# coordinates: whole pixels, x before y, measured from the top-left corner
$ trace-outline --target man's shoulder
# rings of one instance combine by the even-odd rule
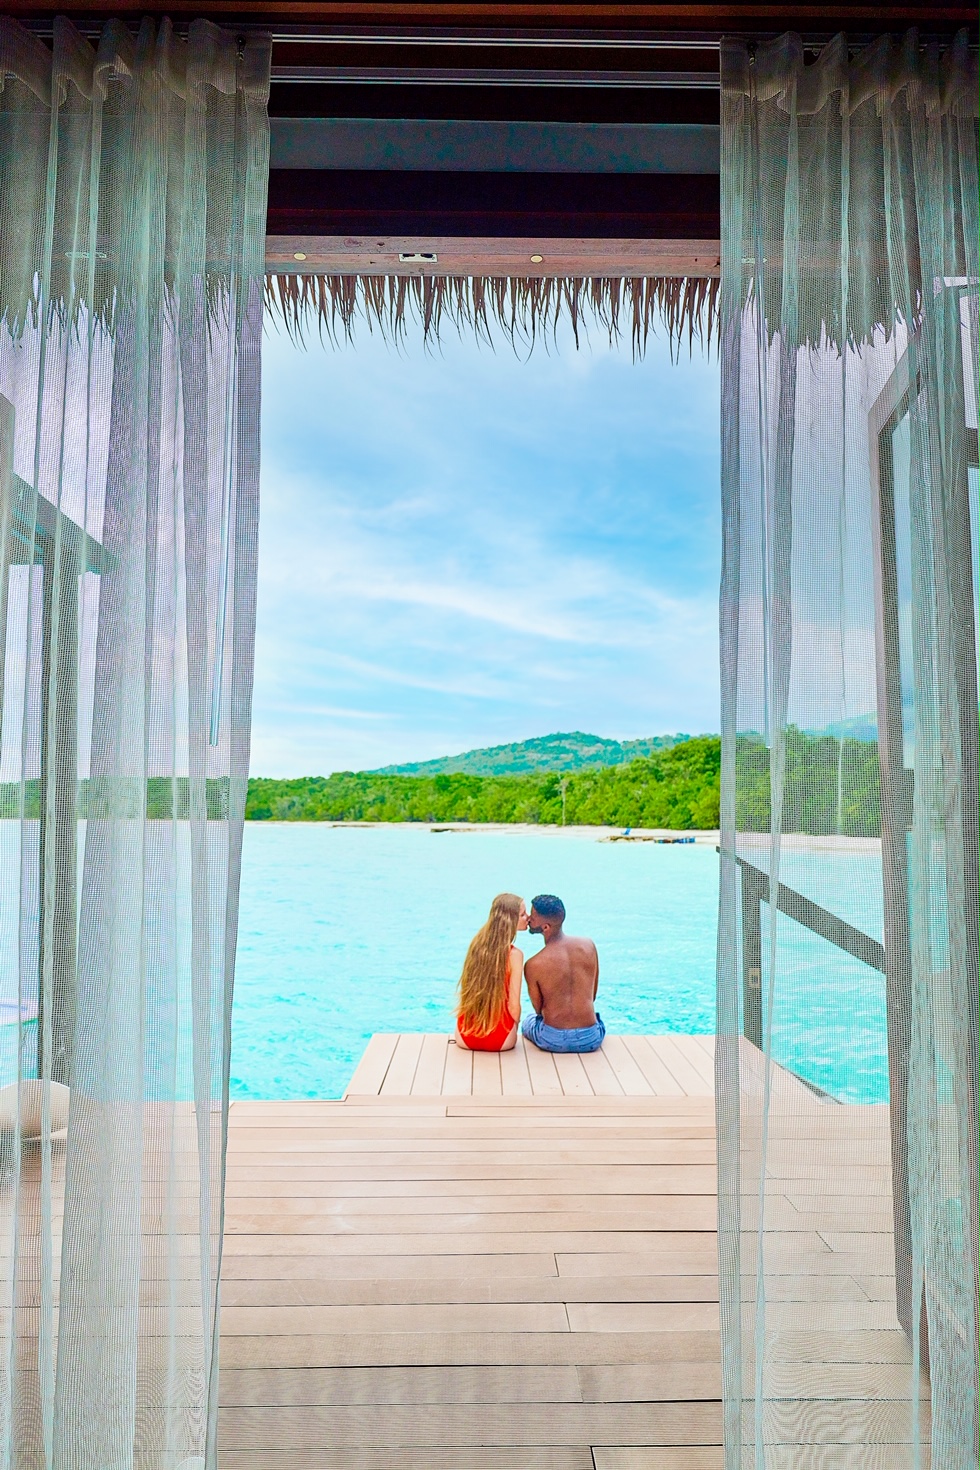
[[[524,965],[525,974],[531,973],[532,977],[535,972],[544,975],[551,971],[559,961],[553,945],[544,947],[539,951],[526,958]]]
[[[593,940],[586,936],[567,936],[570,942],[579,947],[589,952],[596,952],[596,946]]]

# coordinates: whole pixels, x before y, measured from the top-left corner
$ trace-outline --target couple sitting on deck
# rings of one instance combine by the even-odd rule
[[[521,982],[523,974],[534,1013],[521,1026],[523,1036],[541,1050],[553,1052],[594,1052],[601,1046],[606,1030],[594,1007],[599,971],[596,947],[590,939],[568,936],[562,931],[566,911],[560,899],[550,894],[534,898],[529,915],[523,899],[507,892],[494,898],[487,922],[470,943],[459,984],[459,1008],[455,1041],[475,1051],[504,1051],[515,1047],[521,1015]],[[523,953],[513,943],[518,931],[527,930],[544,938],[544,949],[524,963]]]

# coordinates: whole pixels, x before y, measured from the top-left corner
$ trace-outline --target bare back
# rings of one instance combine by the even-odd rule
[[[596,947],[591,939],[561,934],[548,942],[543,950],[526,961],[525,974],[529,997],[535,1010],[548,1025],[563,1030],[594,1026],[596,1022],[594,1003],[598,987],[599,968]]]

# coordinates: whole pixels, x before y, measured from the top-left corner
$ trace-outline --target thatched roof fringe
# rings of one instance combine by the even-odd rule
[[[673,354],[686,341],[691,352],[695,339],[709,349],[718,332],[718,279],[703,277],[627,277],[623,278],[399,276],[275,274],[266,278],[266,305],[292,336],[301,342],[312,325],[335,346],[352,341],[358,321],[396,345],[405,343],[414,328],[421,328],[424,343],[437,345],[447,324],[459,334],[472,331],[478,339],[492,346],[497,331],[517,350],[530,350],[538,340],[556,339],[559,328],[567,322],[577,347],[592,326],[607,334],[610,345],[628,335],[634,357],[643,357],[649,337],[664,328]]]

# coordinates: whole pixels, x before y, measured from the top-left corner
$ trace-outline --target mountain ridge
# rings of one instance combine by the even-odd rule
[[[502,745],[479,748],[432,760],[384,766],[367,774],[427,776],[461,773],[483,776],[540,772],[568,772],[622,765],[636,758],[670,748],[691,738],[688,734],[665,735],[622,741],[578,731],[560,732]]]

